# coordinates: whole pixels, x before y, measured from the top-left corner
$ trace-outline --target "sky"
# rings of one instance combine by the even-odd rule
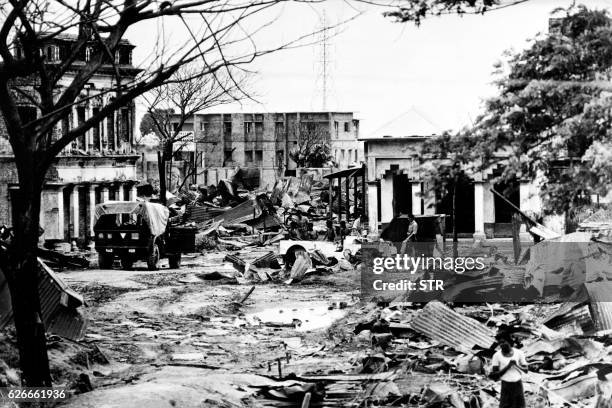
[[[324,14],[327,25],[341,25],[330,29],[328,48],[326,110],[353,111],[361,123],[361,137],[376,137],[376,131],[384,124],[408,111],[418,111],[441,129],[458,129],[471,123],[482,110],[482,101],[495,93],[493,65],[502,59],[505,50],[520,50],[529,45],[528,40],[547,30],[550,13],[555,8],[569,5],[572,1],[556,0],[535,0],[482,15],[432,17],[417,27],[410,23],[395,23],[382,15],[384,9],[355,2],[339,0],[329,0],[322,5],[310,6],[289,4],[275,10],[272,24],[254,38],[259,48],[321,29]],[[321,111],[323,106],[322,65],[320,35],[304,46],[267,55],[255,60],[248,68],[254,72],[249,89],[256,101],[245,101],[213,109],[217,112],[252,111],[260,112],[289,111]],[[180,23],[169,21],[161,25],[138,27],[127,34],[136,47],[134,56],[135,62],[144,61],[151,51],[155,30],[167,39],[180,38]],[[612,0],[587,0],[588,7],[612,9]],[[139,102],[137,117],[142,115],[145,106]]]

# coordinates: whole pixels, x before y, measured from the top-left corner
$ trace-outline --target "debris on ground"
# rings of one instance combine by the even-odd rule
[[[588,231],[553,237],[518,251],[513,243],[478,242],[452,247],[440,239],[441,215],[422,216],[423,226],[439,233],[429,236],[428,249],[443,256],[482,256],[486,268],[443,278],[452,285],[440,295],[432,292],[373,299],[360,298],[360,272],[367,259],[362,253],[365,225],[349,228],[328,212],[329,202],[345,205],[340,197],[330,196],[327,181],[304,176],[281,179],[270,192],[254,189],[248,172],[242,175],[249,189],[224,179],[215,186],[199,187],[171,200],[173,225],[194,228],[197,251],[181,269],[150,272],[145,270],[113,271],[93,277],[92,271],[60,272],[85,299],[67,294],[69,305],[90,303],[91,322],[81,339],[58,333],[48,338],[51,357],[62,382],[75,394],[65,407],[85,407],[133,396],[132,406],[188,406],[196,400],[205,406],[438,407],[491,408],[499,405],[500,383],[489,378],[491,359],[497,348],[496,333],[508,332],[525,355],[530,369],[522,376],[528,407],[605,407],[610,400],[612,312],[607,294],[612,292],[604,260],[610,252],[600,233]],[[15,348],[9,334],[5,345],[0,347],[0,386],[17,381]],[[382,236],[402,235],[407,222],[395,219]],[[398,254],[395,244],[380,243],[380,252]],[[164,401],[151,401],[151,390],[164,390]],[[569,245],[561,261],[556,242]]]

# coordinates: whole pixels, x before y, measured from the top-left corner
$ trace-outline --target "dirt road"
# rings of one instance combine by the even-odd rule
[[[213,253],[186,259],[181,270],[160,269],[154,273],[137,264],[133,271],[113,270],[90,270],[65,272],[60,275],[71,287],[83,294],[90,307],[86,309],[90,322],[81,352],[71,347],[81,358],[73,358],[64,369],[87,374],[95,390],[74,397],[61,406],[70,407],[165,407],[240,406],[255,390],[254,386],[276,383],[272,378],[292,372],[298,375],[324,373],[350,365],[349,359],[339,353],[330,358],[329,348],[334,344],[329,341],[327,331],[334,320],[343,317],[357,301],[359,278],[354,270],[310,279],[302,285],[258,284],[249,298],[240,306],[236,304],[249,290],[251,285],[238,285],[232,280],[204,280],[205,275],[211,271],[233,273],[233,266],[223,261],[224,253]],[[239,256],[248,261],[265,253],[268,249],[242,251]],[[350,308],[328,308],[335,302],[346,302]],[[261,401],[252,400],[248,405],[263,406]]]

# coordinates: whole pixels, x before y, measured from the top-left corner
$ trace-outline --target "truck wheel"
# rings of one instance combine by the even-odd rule
[[[114,255],[110,255],[103,253],[98,253],[98,265],[100,269],[111,269],[113,265],[114,261]]]
[[[168,258],[169,263],[169,267],[172,269],[179,269],[181,265],[181,254],[176,254],[174,255],[170,255]]]
[[[158,269],[158,263],[160,258],[160,254],[158,245],[153,243],[149,251],[147,259],[147,265],[149,270],[153,271]]]
[[[128,257],[122,257],[121,260],[121,264],[123,269],[126,270],[131,270],[133,266],[134,261],[132,258]]]

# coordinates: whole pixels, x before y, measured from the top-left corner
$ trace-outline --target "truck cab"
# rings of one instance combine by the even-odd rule
[[[179,268],[182,252],[193,252],[192,246],[185,245],[184,233],[195,236],[195,231],[178,228],[174,228],[169,225],[169,211],[164,205],[146,202],[107,202],[96,206],[94,221],[95,249],[98,253],[99,267],[103,269],[111,268],[116,258],[120,259],[123,269],[131,269],[136,260],[145,260],[149,270],[157,270],[160,258],[168,258],[170,268]]]

